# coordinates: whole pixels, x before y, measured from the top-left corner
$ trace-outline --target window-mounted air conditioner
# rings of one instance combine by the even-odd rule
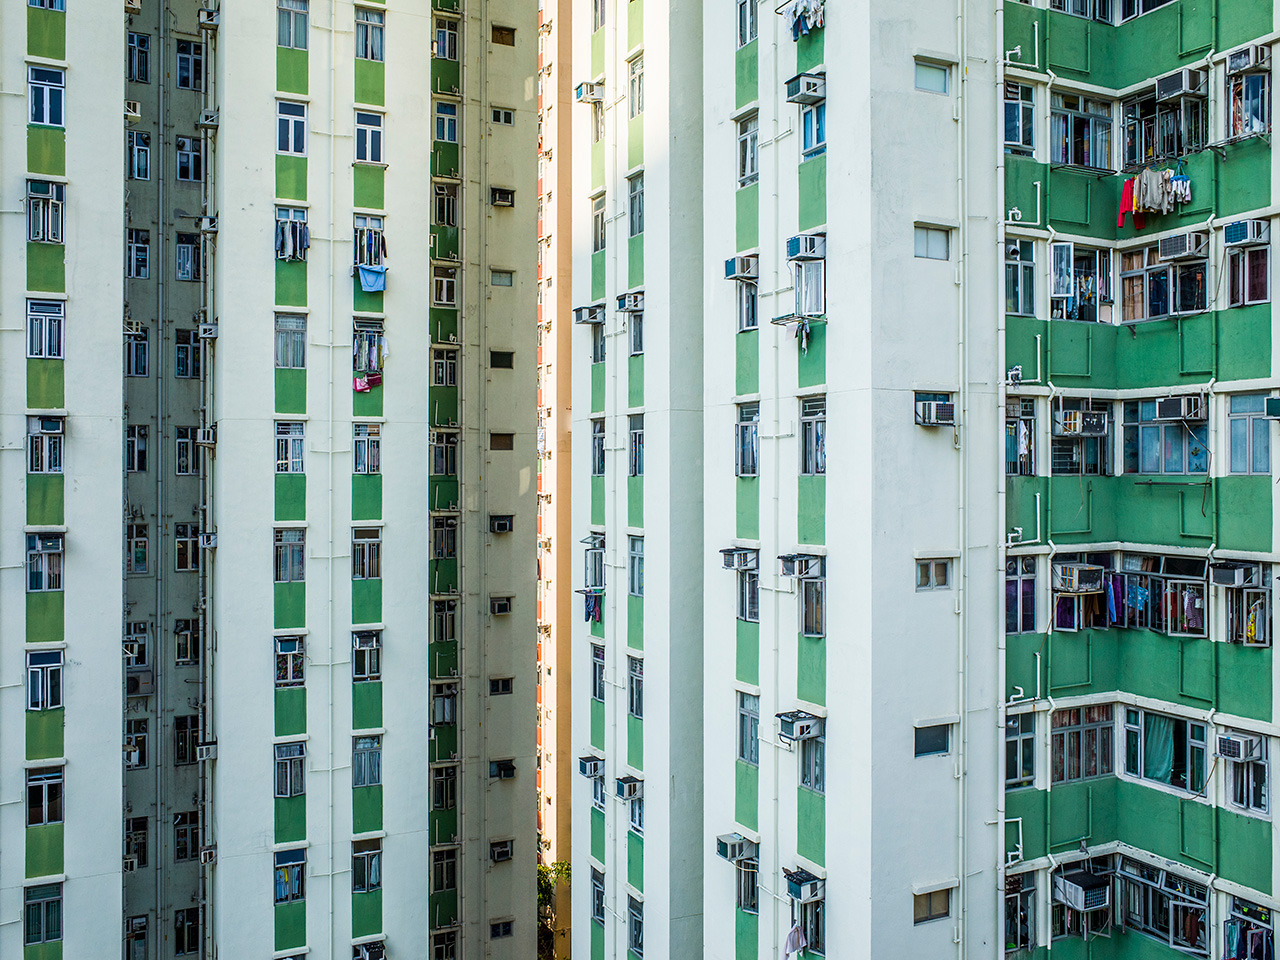
[[[603,776],[604,772],[604,762],[603,758],[590,755],[579,757],[579,770],[582,775],[589,778],[594,778]]]
[[[589,306],[577,307],[573,309],[574,319],[574,323],[591,324],[604,324],[604,308],[603,304],[595,304]]]
[[[575,88],[575,98],[577,102],[588,103],[598,103],[602,101],[603,91],[603,84],[588,82],[578,84]]]
[[[60,417],[38,417],[34,416],[29,418],[29,433],[61,435],[64,431],[64,419]]]
[[[790,898],[800,903],[807,903],[822,900],[825,894],[825,882],[807,870],[799,869],[793,871],[783,870],[787,883],[787,891]]]
[[[1203,258],[1207,255],[1208,238],[1204,231],[1186,231],[1161,238],[1158,243],[1158,253],[1160,261],[1172,261]]]
[[[215,130],[219,127],[220,116],[218,111],[214,109],[203,109],[197,124],[198,128],[206,130]]]
[[[1204,96],[1207,88],[1207,75],[1205,69],[1185,68],[1157,79],[1156,84],[1156,101],[1166,101],[1185,96]]]
[[[782,576],[805,579],[825,577],[825,557],[805,554],[779,555]]]
[[[1265,397],[1264,412],[1265,417],[1272,419],[1280,419],[1280,397]]]
[[[643,311],[644,307],[644,296],[643,291],[635,291],[619,295],[616,302],[618,311],[630,313]]]
[[[725,278],[730,280],[749,279],[757,279],[759,271],[759,260],[757,255],[731,257],[725,261]]]
[[[643,796],[643,781],[633,776],[624,776],[616,779],[616,794],[619,799],[626,800],[636,799]]]
[[[1054,413],[1053,435],[1067,437],[1100,437],[1106,435],[1108,419],[1106,411],[1088,411],[1065,410]]]
[[[1229,735],[1217,735],[1216,742],[1216,757],[1236,761],[1247,761],[1261,759],[1261,739],[1257,737],[1247,736],[1237,734]]]
[[[490,190],[491,196],[491,205],[497,207],[513,207],[515,200],[515,189],[495,187]]]
[[[140,101],[126,99],[124,102],[124,117],[127,122],[135,122],[141,120],[141,106]]]
[[[210,427],[206,428],[201,428],[197,430],[196,441],[198,445],[212,447],[216,445],[216,427]]]
[[[201,339],[216,339],[218,335],[218,327],[217,323],[200,323],[198,329],[198,334]]]
[[[217,856],[217,852],[216,845],[210,845],[201,848],[199,853],[200,863],[203,865],[210,865],[216,862]]]
[[[130,670],[126,675],[126,696],[131,697],[151,696],[154,692],[154,675],[152,670],[148,669]]]
[[[1203,395],[1189,395],[1161,399],[1156,401],[1156,421],[1181,421],[1202,422],[1207,419],[1207,397]]]
[[[1250,72],[1260,72],[1269,68],[1270,63],[1270,46],[1255,44],[1251,44],[1227,55],[1227,74],[1232,75]]]
[[[135,857],[123,857],[123,872],[128,873],[135,872],[138,868],[138,859]]]
[[[124,0],[124,7],[127,14],[138,14],[142,12],[141,0]]]
[[[716,837],[716,852],[719,857],[734,862],[751,858],[758,852],[758,844],[737,833],[732,833]]]
[[[514,779],[516,775],[516,766],[514,760],[507,759],[490,762],[490,776],[497,779],[504,780]]]
[[[217,756],[217,741],[210,741],[203,743],[197,744],[196,753],[196,759],[200,762],[216,760]]]
[[[786,81],[786,101],[801,104],[814,104],[822,102],[825,98],[825,75],[820,73],[802,73]]]
[[[1111,889],[1110,877],[1095,874],[1083,870],[1066,873],[1059,872],[1053,876],[1053,899],[1081,912],[1090,912],[1110,907]]]
[[[216,549],[217,545],[217,533],[201,533],[199,537],[199,545],[201,549],[206,550]]]
[[[779,722],[779,736],[784,740],[795,741],[818,738],[823,735],[825,728],[825,723],[823,719],[802,711],[790,711],[775,715]]]
[[[1256,586],[1258,567],[1253,564],[1229,562],[1215,562],[1210,565],[1211,580],[1214,585],[1228,587],[1235,587]]]
[[[208,8],[203,8],[198,11],[198,24],[201,29],[211,31],[216,29],[220,21],[220,11]]]
[[[493,597],[490,601],[490,611],[492,615],[509,615],[512,611],[512,597]]]
[[[825,259],[825,234],[802,234],[788,239],[786,246],[787,258],[791,260],[816,260]]]
[[[507,862],[513,860],[513,841],[507,840],[498,842],[492,843],[490,847],[490,856],[491,862],[496,863]]]
[[[200,232],[208,234],[216,234],[218,230],[218,221],[217,217],[207,216],[203,216],[197,219],[197,227]]]
[[[490,532],[497,534],[511,533],[514,529],[514,515],[490,515]]]
[[[915,421],[917,425],[928,426],[955,425],[955,404],[950,401],[920,401],[915,404]]]
[[[1229,247],[1240,247],[1266,245],[1270,240],[1270,225],[1269,221],[1257,219],[1250,219],[1233,222],[1226,225],[1223,232],[1225,245]]]
[[[1072,595],[1095,594],[1104,592],[1104,580],[1105,572],[1102,566],[1079,563],[1060,563],[1053,567],[1053,589],[1055,593]]]
[[[722,556],[724,569],[739,570],[758,570],[758,563],[759,551],[754,549],[738,548],[727,548],[720,551]]]

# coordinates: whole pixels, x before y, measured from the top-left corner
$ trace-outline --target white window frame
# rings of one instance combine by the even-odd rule
[[[133,279],[149,279],[150,231],[141,229],[129,228],[127,232],[127,244],[126,277]]]
[[[276,528],[273,532],[273,549],[274,583],[300,582],[305,582],[306,553],[305,531],[299,528]]]
[[[457,267],[432,266],[432,303],[437,306],[454,307],[458,306],[457,295]]]
[[[36,125],[65,128],[65,102],[66,86],[64,70],[39,66],[28,66],[29,122]]]
[[[27,181],[26,202],[27,242],[62,244],[66,243],[66,183],[31,179]]]
[[[825,395],[800,398],[801,456],[800,476],[816,476],[825,475],[825,432],[827,416]]]
[[[305,424],[300,421],[277,421],[275,425],[276,447],[276,474],[300,474],[305,472]]]
[[[146,131],[128,131],[129,165],[129,175],[130,179],[142,181],[150,180],[150,133]]]
[[[1232,307],[1268,303],[1271,299],[1271,248],[1269,244],[1265,246],[1242,248],[1231,248],[1227,250],[1228,294],[1228,305]],[[1264,292],[1260,298],[1250,296],[1250,274],[1259,269],[1264,283]]]
[[[125,458],[126,473],[134,473],[145,472],[147,468],[147,449],[149,434],[148,425],[126,425]]]
[[[306,767],[307,745],[305,741],[293,741],[274,745],[274,757],[275,781],[274,797],[284,799],[306,795]]]
[[[65,353],[66,301],[27,299],[26,304],[27,330],[27,358],[64,359]]]
[[[755,281],[745,280],[736,281],[738,332],[759,329],[759,304],[758,285]]]
[[[358,5],[355,9],[355,58],[382,63],[385,59],[385,24],[386,16],[384,11]]]
[[[435,20],[435,40],[433,45],[432,56],[438,59],[453,61],[458,61],[460,42],[459,21],[438,16]]]
[[[825,794],[825,736],[807,738],[800,741],[799,758],[799,785],[820,794]]]
[[[32,416],[28,418],[27,457],[27,474],[62,474],[64,470],[64,432],[54,433],[45,432],[40,426],[41,421],[52,419],[61,419],[65,432],[65,418],[48,418]]]
[[[382,579],[381,563],[382,531],[380,527],[360,527],[352,529],[352,580]]]
[[[355,113],[355,162],[359,163],[384,164],[385,114],[357,109]]]
[[[644,173],[640,172],[628,178],[628,216],[629,236],[633,237],[641,235],[644,231]]]
[[[826,153],[825,99],[816,103],[802,105],[800,116],[802,135],[802,159],[806,160]]]
[[[176,160],[175,177],[178,181],[187,182],[201,182],[203,178],[203,142],[200,136],[176,136],[175,140]]]
[[[644,597],[644,537],[630,536],[628,540],[628,584],[630,596]]]
[[[445,101],[436,101],[433,113],[435,120],[435,142],[452,143],[458,143],[459,124],[460,118],[459,104]]]
[[[356,788],[381,785],[382,763],[382,735],[359,735],[352,738],[352,787]]]
[[[634,414],[629,416],[628,454],[629,468],[629,476],[644,476],[644,414]]]
[[[275,369],[306,369],[306,345],[307,319],[305,315],[298,314],[276,313],[275,318]]]
[[[627,704],[628,716],[643,720],[644,710],[643,680],[644,674],[644,659],[639,657],[628,656]]]
[[[203,92],[205,84],[204,69],[204,43],[178,39],[176,46],[175,86],[179,89],[186,89]]]
[[[305,683],[305,636],[274,637],[275,671],[275,687],[279,688],[301,686]]]
[[[277,38],[277,45],[286,48],[306,50],[308,42],[309,15],[308,0],[277,0],[278,23]]]
[[[946,261],[950,260],[950,247],[951,231],[947,228],[916,224],[914,231],[914,257],[919,258]]]
[[[306,103],[284,99],[277,99],[277,137],[276,150],[277,154],[307,156],[307,129],[308,109]]]
[[[738,187],[743,187],[757,182],[759,178],[759,126],[758,115],[754,113],[737,121],[737,178]],[[739,0],[739,4],[746,3],[755,4],[756,0]]]
[[[27,678],[26,682],[27,700],[26,709],[33,712],[57,709],[63,706],[63,652],[59,650],[29,650],[26,654]]]
[[[757,0],[737,0],[737,45],[739,49],[757,39],[758,33],[758,13]]]
[[[736,477],[751,478],[758,477],[760,456],[759,431],[760,406],[758,402],[740,404],[736,406],[737,417],[735,427],[735,473]]]
[[[641,115],[644,109],[644,57],[642,52],[627,62],[628,74],[628,110],[629,118],[633,119]]]
[[[376,423],[353,423],[353,473],[357,475],[375,475],[380,473],[381,425]]]
[[[175,523],[175,571],[198,571],[200,564],[199,529],[197,523],[187,522]]]
[[[176,279],[180,281],[193,281],[198,282],[201,278],[201,242],[199,234],[178,233],[175,240],[175,271]]]

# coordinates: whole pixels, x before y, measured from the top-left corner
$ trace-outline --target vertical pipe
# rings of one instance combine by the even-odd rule
[[[157,183],[157,264],[155,379],[156,408],[155,412],[156,442],[151,444],[155,469],[156,511],[155,615],[156,629],[153,650],[154,701],[156,708],[153,744],[157,849],[154,873],[154,904],[157,930],[159,929],[163,903],[165,858],[161,854],[161,823],[164,817],[164,774],[161,749],[166,705],[166,671],[160,662],[161,639],[163,635],[164,589],[162,570],[164,511],[162,450],[164,446],[165,375],[164,371],[166,320],[166,248],[169,220],[165,199],[168,116],[167,111],[167,76],[170,6],[167,1],[160,11],[159,44],[157,149],[152,156]]]

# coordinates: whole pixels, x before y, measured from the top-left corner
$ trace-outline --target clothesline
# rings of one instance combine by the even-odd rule
[[[1189,203],[1192,198],[1191,180],[1184,172],[1175,173],[1172,169],[1157,170],[1147,166],[1140,174],[1125,180],[1120,199],[1117,226],[1124,227],[1126,214],[1133,213],[1135,228],[1142,229],[1145,225],[1145,213],[1167,214],[1173,211],[1174,206]]]

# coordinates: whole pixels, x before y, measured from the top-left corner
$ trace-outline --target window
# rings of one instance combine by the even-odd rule
[[[1034,94],[1033,87],[1013,81],[1006,81],[1004,88],[1004,148],[1006,153],[1030,157],[1034,152]]]
[[[591,918],[594,922],[603,924],[605,911],[605,895],[604,874],[592,867],[591,872]]]
[[[384,29],[385,13],[362,7],[355,7],[355,58],[381,62],[384,58]]]
[[[1229,248],[1227,252],[1228,299],[1230,306],[1240,306],[1268,302],[1270,298],[1269,290],[1270,264],[1270,246],[1245,248]]]
[[[303,795],[305,791],[305,768],[306,746],[305,742],[277,743],[274,748],[275,762],[275,796],[279,798],[288,798]]]
[[[277,0],[278,16],[278,46],[303,50],[307,49],[308,17],[308,0]]]
[[[381,785],[382,749],[381,736],[353,737],[352,778],[352,787],[358,787]]]
[[[1105,319],[1110,317],[1112,298],[1112,255],[1110,250],[1086,249],[1063,241],[1050,244],[1050,319],[1092,322],[1105,318],[1100,313],[1101,305],[1109,306]]]
[[[492,286],[512,287],[514,282],[514,271],[497,269],[491,269],[490,274],[490,282]]]
[[[644,539],[640,537],[629,537],[629,563],[628,567],[629,581],[629,595],[639,597],[644,597]]]
[[[1100,435],[1087,436],[1072,435],[1051,437],[1051,474],[1057,476],[1068,475],[1109,476],[1114,474],[1111,461],[1111,434],[1112,404],[1108,401],[1092,401],[1079,398],[1061,398],[1055,403],[1054,418],[1054,433],[1065,432],[1064,426],[1069,422],[1076,424],[1083,423],[1086,416],[1105,427]]]
[[[606,336],[603,323],[595,323],[590,325],[592,338],[592,363],[604,363],[606,356]]]
[[[356,111],[355,139],[356,143],[356,162],[383,163],[383,124],[384,118],[382,114],[360,111]]]
[[[64,112],[65,98],[65,71],[57,69],[29,66],[28,71],[29,101],[29,123],[34,124],[61,127],[65,126]]]
[[[437,102],[435,108],[435,141],[440,142],[458,143],[458,104],[449,102]]]
[[[31,945],[50,942],[61,941],[63,936],[63,918],[62,883],[55,883],[25,888],[24,894],[24,945]]]
[[[826,142],[825,135],[825,101],[814,104],[807,104],[801,107],[802,147],[802,156],[804,160],[825,153]]]
[[[175,251],[176,265],[176,278],[181,281],[200,281],[201,274],[200,237],[196,234],[179,233],[176,238]],[[189,335],[194,339],[194,331],[182,331]],[[181,373],[176,373],[177,376],[185,376]],[[198,360],[195,367],[198,371]],[[196,346],[198,352],[198,342]]]
[[[305,103],[279,100],[277,104],[277,153],[287,154],[306,155],[306,136],[307,108]]]
[[[592,699],[603,702],[605,691],[605,655],[603,645],[591,644],[591,695]]]
[[[607,0],[592,0],[592,33],[602,27],[606,20],[606,8]]]
[[[28,180],[27,185],[27,239],[32,242],[65,243],[65,214],[66,184],[46,181]]]
[[[759,175],[759,149],[758,116],[753,115],[737,122],[738,159],[738,185],[741,187],[757,182]],[[754,11],[756,0],[739,0],[739,4],[749,3]]]
[[[922,258],[942,260],[949,260],[949,245],[950,233],[949,229],[920,226],[915,226],[914,231],[914,254],[916,258]]]
[[[65,0],[28,0],[28,6],[36,8],[58,11],[65,11]]]
[[[628,102],[629,118],[635,118],[643,112],[644,92],[643,55],[639,55],[628,62]]]
[[[353,473],[360,475],[372,475],[380,473],[380,424],[356,423],[353,427],[353,446],[354,456]]]
[[[62,534],[27,534],[27,592],[46,592],[61,591],[63,586],[64,540]]]
[[[1005,949],[1007,953],[1019,950],[1033,950],[1037,944],[1036,927],[1034,918],[1035,894],[1035,872],[1027,872],[1016,875],[1006,877],[1005,903]]]
[[[176,812],[174,820],[174,860],[181,862],[199,859],[199,816],[198,811]]]
[[[496,939],[513,936],[513,921],[505,921],[495,922],[490,924],[490,939]]]
[[[34,474],[59,474],[63,472],[63,440],[64,420],[60,418],[28,417],[28,453],[27,464],[28,472]]]
[[[644,414],[634,414],[629,416],[629,476],[643,476],[644,470]]]
[[[599,252],[605,249],[606,241],[605,228],[606,224],[605,211],[605,196],[602,194],[592,199],[592,213],[593,233],[592,248],[593,252]]]
[[[1075,16],[1110,24],[1112,20],[1112,0],[1050,0],[1050,9],[1057,10]],[[1144,13],[1169,0],[1142,0]],[[1126,7],[1136,7],[1138,0],[1123,0]],[[1126,18],[1136,14],[1129,13]]]
[[[453,475],[457,473],[457,463],[458,433],[446,431],[435,431],[431,437],[432,475]]]
[[[454,184],[437,184],[433,186],[434,200],[434,223],[439,226],[457,227],[458,193],[458,187]]]
[[[383,367],[386,344],[383,321],[379,320],[356,319],[353,323],[353,371],[358,378],[369,374],[380,373]]]
[[[917,560],[916,565],[916,591],[950,589],[951,575],[951,560],[939,559],[937,560]]]
[[[381,889],[381,839],[375,839],[352,841],[352,893],[367,893]]]
[[[276,688],[299,686],[304,683],[305,661],[304,637],[297,636],[293,637],[277,637],[274,642],[275,652],[275,684]]]
[[[812,737],[800,741],[799,776],[801,785],[818,793],[825,793],[825,737]]]
[[[643,659],[628,656],[628,714],[638,719],[643,718],[643,675],[644,663]]]
[[[146,768],[148,764],[148,721],[144,719],[128,719],[126,723],[124,749],[124,765],[126,769],[139,769]]]
[[[432,788],[432,810],[455,809],[457,800],[457,779],[458,769],[456,765],[448,765],[431,768]]]
[[[1007,557],[1005,575],[1006,613],[1005,630],[1007,634],[1035,632],[1036,620],[1036,557],[1032,556]]]
[[[490,350],[490,358],[489,367],[496,369],[514,369],[514,359],[515,355],[514,351],[508,351]]]
[[[201,375],[201,344],[197,330],[175,330],[176,355],[174,377],[184,379],[199,379]],[[192,237],[198,244],[198,238]],[[179,235],[180,240],[183,235]]]
[[[62,706],[62,683],[63,655],[60,650],[53,651],[29,651],[26,655],[27,683],[27,710],[34,711],[57,709]]]
[[[275,318],[275,368],[280,369],[304,369],[306,354],[306,316],[277,314]]]
[[[127,668],[144,667],[148,664],[148,643],[150,627],[148,622],[142,621],[134,621],[125,623],[123,641],[124,663]]]
[[[353,224],[354,264],[359,265],[379,265],[384,262],[386,255],[386,245],[384,229],[384,218],[380,216],[355,214]]]
[[[508,451],[514,449],[514,434],[503,432],[490,432],[490,438],[489,449]]]
[[[275,529],[274,534],[274,581],[278,583],[289,582],[302,582],[305,578],[305,531],[300,529]]]
[[[306,849],[277,851],[274,856],[274,903],[279,904],[301,901],[305,898],[305,883]]]
[[[1106,704],[1056,711],[1051,716],[1051,778],[1054,783],[1069,782],[1111,775],[1113,771],[1113,706]]]
[[[203,145],[200,138],[188,136],[179,136],[175,138],[176,148],[176,178],[180,181],[202,181],[203,153]]]
[[[127,574],[143,574],[147,573],[148,530],[146,524],[131,523],[126,525],[126,550],[125,565]]]
[[[381,654],[381,631],[360,631],[353,633],[353,648],[352,669],[354,682],[363,682],[380,680],[381,674],[380,666]]]
[[[1005,475],[1033,476],[1035,472],[1035,402],[1033,398],[1022,398],[1010,396],[1006,402]]]
[[[174,717],[175,749],[175,764],[179,765],[194,764],[197,759],[197,749],[200,739],[200,719],[198,715],[183,715]]]
[[[515,45],[515,28],[495,25],[491,29],[491,40],[494,44],[513,46]]]
[[[1051,99],[1050,158],[1053,163],[1111,170],[1112,107],[1110,102],[1092,99],[1075,94],[1053,93]]]
[[[755,858],[741,859],[735,863],[736,883],[736,905],[746,913],[757,914],[759,910],[759,888],[758,883],[759,861]]]
[[[276,473],[304,473],[304,453],[305,447],[304,426],[303,422],[276,422]]]
[[[63,822],[64,768],[60,767],[29,768],[26,773],[27,805],[27,815],[26,822],[29,827]]]
[[[148,918],[145,914],[127,917],[125,922],[124,943],[124,960],[148,960],[147,931]]]
[[[1269,69],[1262,72],[1228,75],[1226,85],[1227,111],[1227,138],[1242,138],[1269,133],[1271,126],[1271,77]]]
[[[825,474],[825,443],[826,403],[825,396],[801,398],[801,458],[800,473],[807,476]]]
[[[737,405],[736,446],[736,475],[740,477],[756,477],[759,471],[759,403]]]
[[[602,419],[591,420],[592,433],[591,440],[591,476],[603,476],[605,469],[605,425]]]
[[[514,125],[514,110],[509,108],[493,107],[491,114],[491,119],[493,123],[501,125]]]
[[[175,909],[174,918],[175,933],[174,942],[174,951],[176,956],[199,955],[201,941],[199,921],[199,907],[194,907]]]
[[[1125,774],[1160,783],[1198,795],[1204,790],[1207,728],[1204,723],[1133,708],[1125,708]]]
[[[950,916],[950,902],[951,888],[915,895],[913,899],[913,921],[915,925]]]
[[[150,83],[150,46],[151,37],[146,34],[129,32],[127,42],[128,51],[127,56],[127,80],[131,82]]]
[[[739,331],[758,329],[758,285],[755,281],[737,280],[737,301],[738,327]]]
[[[628,179],[628,195],[629,235],[634,237],[644,232],[644,176],[642,172]]]
[[[1009,714],[1006,721],[1005,743],[1006,747],[1005,766],[1005,784],[1007,788],[1032,785],[1034,781],[1035,732],[1035,715],[1032,711],[1019,714]]]
[[[825,593],[826,581],[824,576],[803,577],[800,581],[801,603],[801,635],[808,637],[825,637]]]
[[[1229,776],[1229,799],[1232,805],[1252,813],[1265,814],[1269,812],[1268,770],[1269,766],[1269,738],[1265,736],[1235,734],[1258,744],[1248,760],[1228,760],[1226,764]]]
[[[437,683],[431,685],[431,724],[452,725],[458,723],[458,683]]]
[[[737,28],[738,46],[741,47],[756,39],[758,32],[758,22],[757,0],[737,0]]]
[[[445,517],[437,516],[431,518],[432,540],[432,551],[431,555],[433,559],[442,559],[455,558],[457,554],[457,518],[450,516]]]
[[[628,896],[628,949],[637,956],[643,956],[643,903],[635,898]]]
[[[1005,280],[1006,296],[1006,312],[1014,315],[1035,316],[1035,278],[1034,241],[1009,239],[1006,246]]]
[[[431,889],[433,893],[448,890],[456,889],[457,852],[455,848],[432,850],[432,876]]]
[[[435,42],[433,50],[434,57],[444,60],[456,61],[459,57],[459,25],[457,21],[438,17],[435,21]]]
[[[381,528],[371,527],[369,528],[355,528],[352,532],[352,580],[381,579]]]
[[[188,619],[181,619],[174,622],[175,663],[180,666],[198,664],[200,660],[200,644],[199,621]]]
[[[128,143],[129,157],[128,161],[129,177],[136,180],[149,180],[150,140],[150,134],[146,132],[134,131],[128,131]]]
[[[496,677],[489,680],[489,694],[493,696],[513,694],[514,678],[510,677]]]
[[[749,622],[759,622],[759,575],[758,570],[752,569],[737,570],[737,619]]]
[[[808,945],[808,953],[820,955],[825,954],[825,900],[798,903],[793,900],[791,904],[792,923],[800,926]]]
[[[457,268],[449,267],[433,266],[432,270],[433,292],[433,304],[440,306],[457,307]]]
[[[1123,858],[1118,872],[1117,895],[1120,923],[1128,929],[1142,933],[1183,952],[1207,957],[1209,949],[1207,921],[1207,890],[1203,885],[1156,867]]]
[[[759,766],[759,723],[760,719],[759,696],[738,691],[737,698],[738,723],[737,728],[737,759],[755,766]]]
[[[936,93],[945,95],[949,93],[949,70],[947,66],[917,60],[914,65],[914,77],[915,89],[927,92]]]
[[[1208,423],[1191,423],[1186,421],[1157,422],[1157,400],[1124,401],[1124,472],[1136,474],[1164,474],[1183,475],[1208,473]]]
[[[950,740],[951,724],[937,724],[926,726],[918,726],[914,728],[914,757],[920,757],[945,754],[950,752]]]
[[[32,358],[59,359],[64,357],[65,302],[60,301],[27,300],[27,357]]]
[[[458,930],[450,929],[431,933],[432,960],[458,960]]]
[[[199,91],[204,90],[203,65],[204,48],[202,43],[182,40],[177,40],[177,67],[176,86],[180,89],[189,89]]]
[[[149,231],[130,228],[127,232],[127,244],[126,277],[136,279],[149,279]]]
[[[195,571],[199,569],[199,560],[200,556],[198,543],[199,533],[198,525],[194,523],[175,523],[175,571]]]

